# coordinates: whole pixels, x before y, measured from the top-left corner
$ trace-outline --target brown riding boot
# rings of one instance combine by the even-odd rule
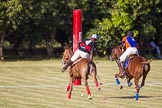
[[[62,70],[62,72],[63,72],[73,63],[70,59],[65,65]]]
[[[120,64],[122,71],[122,75],[124,75],[125,77],[126,72],[125,74],[125,70],[122,62],[120,62]]]

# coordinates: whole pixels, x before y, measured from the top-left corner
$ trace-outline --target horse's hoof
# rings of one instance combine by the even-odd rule
[[[100,91],[102,89],[99,87],[97,87],[97,91]]]
[[[100,85],[102,85],[106,82],[100,82]]]
[[[133,84],[130,82],[127,83],[128,87],[129,87]]]
[[[121,84],[120,89],[123,89],[123,86]]]
[[[88,95],[88,99],[92,99],[92,96],[90,95]]]
[[[62,70],[63,74],[65,70],[63,68]]]
[[[140,89],[143,87],[140,85],[137,87]]]

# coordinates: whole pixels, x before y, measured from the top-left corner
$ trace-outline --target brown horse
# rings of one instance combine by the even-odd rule
[[[81,58],[78,60],[76,60],[76,62],[72,64],[69,70],[69,84],[66,89],[68,90],[66,91],[69,91],[67,98],[70,99],[71,97],[73,87],[73,83],[75,80],[76,79],[82,79],[84,84],[85,85],[89,100],[90,99],[92,99],[90,90],[88,84],[87,79],[88,81],[88,76],[91,75],[93,77],[94,81],[94,82],[96,85],[97,90],[100,90],[98,81],[97,80],[97,73],[96,66],[94,62],[89,60],[85,58]],[[63,54],[62,60],[63,64],[66,64],[67,61],[70,60],[71,56],[72,58],[73,53],[72,49],[67,46],[66,45],[65,50]]]
[[[150,70],[150,64],[151,60],[149,61],[147,61],[144,57],[135,55],[131,55],[133,56],[128,57],[125,62],[124,64],[128,64],[126,68],[125,66],[125,70],[127,81],[128,86],[130,86],[133,84],[129,81],[134,78],[134,81],[136,90],[136,94],[135,99],[138,100],[139,94],[139,92],[140,88],[144,86],[145,84],[145,80],[147,75]],[[111,52],[110,59],[111,61],[115,60],[118,65],[119,69],[119,73],[115,74],[116,81],[117,85],[120,85],[120,82],[118,78],[119,77],[123,79],[124,77],[124,75],[122,75],[122,70],[119,64],[119,59],[122,54],[122,50],[120,46],[113,48]],[[143,78],[140,86],[139,84],[138,86],[139,80],[143,75]],[[121,84],[120,88],[122,89],[123,87]]]

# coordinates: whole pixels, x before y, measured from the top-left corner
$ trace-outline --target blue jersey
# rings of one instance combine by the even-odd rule
[[[134,38],[130,36],[125,36],[127,37],[124,37],[122,41],[125,43],[126,47],[126,48],[131,47],[137,47],[137,43]]]

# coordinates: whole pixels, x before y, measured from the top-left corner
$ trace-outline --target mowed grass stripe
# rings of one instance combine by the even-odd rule
[[[46,76],[42,75],[43,76],[38,75],[26,76],[25,74],[21,76],[17,75],[19,76],[14,76],[10,74],[11,75],[5,76],[1,76],[1,79],[0,80],[3,82],[5,82],[9,84],[9,85],[18,84],[22,84],[20,83],[27,84],[31,84],[36,83],[34,84],[43,83],[50,83],[50,81],[52,85],[51,79],[52,81],[54,77],[53,78],[50,74],[50,76]],[[21,77],[24,76],[26,77]]]
[[[22,72],[11,72],[6,75],[2,75],[0,80],[5,81],[7,81],[11,83],[15,82],[19,83],[23,82],[21,83],[27,83],[27,84],[31,82],[33,83],[33,81],[37,83],[50,83],[50,81],[52,85],[51,79],[52,80],[55,78],[52,72],[47,71],[46,70],[44,74],[44,69],[38,70],[41,72],[30,74],[28,73],[32,73],[30,72],[34,70],[32,69],[33,70],[27,69],[24,70],[25,72],[26,73]],[[8,80],[5,80],[6,79]]]
[[[39,103],[40,102],[40,105],[42,105],[42,104],[48,106],[47,104],[51,104],[54,103],[53,100],[57,101],[57,100],[59,101],[65,98],[62,98],[60,96],[62,93],[60,93],[60,94],[58,93],[57,94],[59,94],[59,97],[54,97],[55,95],[54,94],[55,94],[55,92],[53,92],[53,89],[52,90],[50,90],[51,92],[49,92],[47,93],[47,91],[50,91],[48,89],[43,89],[43,90],[42,89],[17,89],[13,91],[13,90],[7,92],[7,93],[1,93],[3,97],[10,97],[10,98],[6,98],[9,99],[9,101],[12,101],[13,102],[14,101],[15,103],[17,103],[17,104],[23,104],[24,105],[24,104],[27,104],[26,101],[30,102],[30,105],[32,103],[34,104],[34,103]],[[17,100],[14,99],[17,98]],[[60,99],[59,98],[60,97]],[[53,96],[54,95],[54,96]],[[62,95],[63,96],[63,95]],[[42,103],[43,102],[43,103]]]
[[[85,88],[83,84],[80,86],[74,86],[73,92],[71,101],[66,99],[67,93],[64,91],[68,83],[68,70],[64,73],[61,72],[62,65],[59,60],[47,60],[43,61],[28,61],[6,62],[0,62],[0,69],[1,67],[0,74],[0,107],[5,108],[29,108],[27,107],[34,108],[83,108],[88,106],[90,108],[120,108],[118,107],[125,108],[152,108],[150,107],[161,108],[162,106],[162,93],[160,92],[162,87],[161,82],[162,82],[162,78],[160,70],[162,70],[159,63],[162,63],[162,61],[156,61],[152,62],[153,67],[152,67],[151,71],[147,77],[145,87],[141,89],[140,94],[139,101],[134,101],[134,97],[135,95],[134,90],[134,85],[131,87],[127,87],[125,80],[121,80],[121,82],[124,86],[123,90],[120,90],[118,86],[115,83],[114,74],[119,71],[115,62],[105,61],[97,61],[97,66],[98,74],[102,80],[98,80],[105,82],[102,86],[102,90],[98,92],[96,90],[95,85],[91,76],[88,81],[91,91],[93,99],[88,101]],[[82,92],[85,96],[79,96]]]

